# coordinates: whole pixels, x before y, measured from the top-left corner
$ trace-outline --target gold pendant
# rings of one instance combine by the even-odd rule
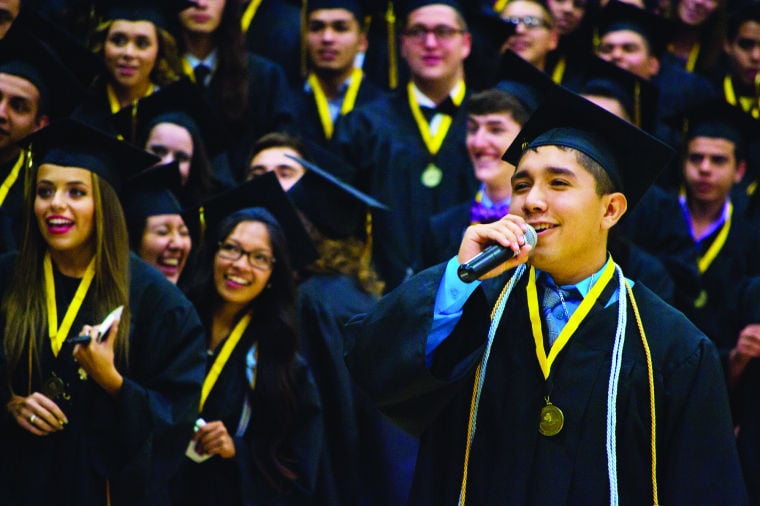
[[[86,371],[81,367],[78,368],[78,373],[80,380],[85,381],[87,380],[88,376]]]
[[[560,408],[554,405],[547,399],[546,405],[542,407],[540,414],[539,427],[539,432],[545,436],[555,436],[561,431],[564,425],[564,415]]]
[[[49,399],[54,400],[64,393],[65,387],[63,380],[53,373],[52,376],[45,381],[42,387],[42,394],[46,396]]]
[[[433,163],[428,164],[421,177],[421,181],[424,186],[428,188],[435,188],[441,183],[443,175],[442,170],[437,166]]]

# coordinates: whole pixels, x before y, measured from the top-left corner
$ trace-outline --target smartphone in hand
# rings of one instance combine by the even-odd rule
[[[114,322],[120,320],[124,307],[125,306],[121,305],[108,314],[98,327],[98,331],[96,335],[96,339],[99,343],[106,339],[109,331]],[[89,343],[91,339],[91,335],[80,335],[65,341],[70,344],[85,344]]]

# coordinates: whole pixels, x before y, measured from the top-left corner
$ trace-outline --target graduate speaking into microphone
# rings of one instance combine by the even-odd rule
[[[418,274],[384,297],[370,313],[350,321],[346,361],[356,382],[394,422],[420,438],[420,449],[409,504],[503,505],[550,504],[747,504],[746,492],[736,450],[722,368],[714,344],[688,320],[636,279],[627,279],[607,249],[608,232],[639,199],[674,155],[671,148],[643,131],[559,86],[534,112],[504,156],[513,165],[511,214],[496,222],[471,226],[464,234],[458,256]],[[469,284],[458,279],[457,268],[496,242],[517,254]],[[537,240],[534,249],[524,244],[528,224],[536,230]]]

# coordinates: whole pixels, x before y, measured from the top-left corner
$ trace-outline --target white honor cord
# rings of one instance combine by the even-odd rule
[[[525,264],[521,264],[517,268],[511,279],[508,281],[509,285],[506,292],[497,306],[490,325],[487,341],[482,360],[473,407],[472,423],[470,432],[468,436],[469,445],[472,444],[476,430],[478,410],[481,393],[484,382],[489,357],[496,331],[498,327],[506,304],[514,287],[518,282],[526,269]],[[463,506],[461,491],[458,504]]]
[[[607,407],[607,424],[606,445],[609,481],[610,487],[610,506],[617,506],[619,502],[617,472],[616,445],[616,401],[618,393],[618,386],[625,340],[625,331],[627,323],[627,305],[625,288],[626,284],[621,268],[616,265],[619,286],[618,291],[618,319],[615,339],[611,359],[611,366],[608,386]]]

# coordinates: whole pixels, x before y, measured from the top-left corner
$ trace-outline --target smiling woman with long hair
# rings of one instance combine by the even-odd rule
[[[201,462],[187,459],[172,484],[172,498],[175,504],[216,505],[268,504],[273,505],[311,504],[316,486],[317,466],[322,456],[324,438],[320,398],[310,370],[297,352],[299,342],[294,320],[295,287],[287,248],[294,236],[291,231],[286,244],[286,232],[275,217],[261,206],[229,212],[207,221],[210,227],[205,252],[201,254],[196,286],[188,291],[207,330],[208,364],[199,413],[201,419],[191,443]],[[236,209],[235,203],[246,199],[246,191],[257,184],[253,182],[234,190],[240,199],[228,193],[216,201],[228,209]],[[214,206],[213,201],[203,203],[208,217]],[[276,181],[272,180],[269,189],[278,190]]]
[[[0,363],[0,398],[9,415],[0,420],[0,437],[5,450],[0,461],[0,487],[6,504],[31,505],[58,504],[82,506],[107,504],[167,504],[165,485],[169,473],[181,456],[183,439],[190,433],[202,375],[202,329],[194,309],[174,286],[129,252],[123,212],[117,194],[124,173],[154,164],[155,158],[77,122],[67,120],[43,129],[31,140],[36,163],[29,175],[30,190],[26,196],[23,235],[19,253],[9,253],[0,260],[0,286],[3,292],[0,319],[3,359]],[[109,330],[92,327],[118,306],[124,306],[120,317]]]
[[[94,29],[89,48],[102,59],[103,69],[92,85],[91,94],[75,113],[75,117],[106,130],[111,130],[110,119],[111,115],[179,79],[183,73],[175,39],[167,29],[169,21],[163,7],[147,3],[134,5],[116,2],[100,14],[104,20]]]

